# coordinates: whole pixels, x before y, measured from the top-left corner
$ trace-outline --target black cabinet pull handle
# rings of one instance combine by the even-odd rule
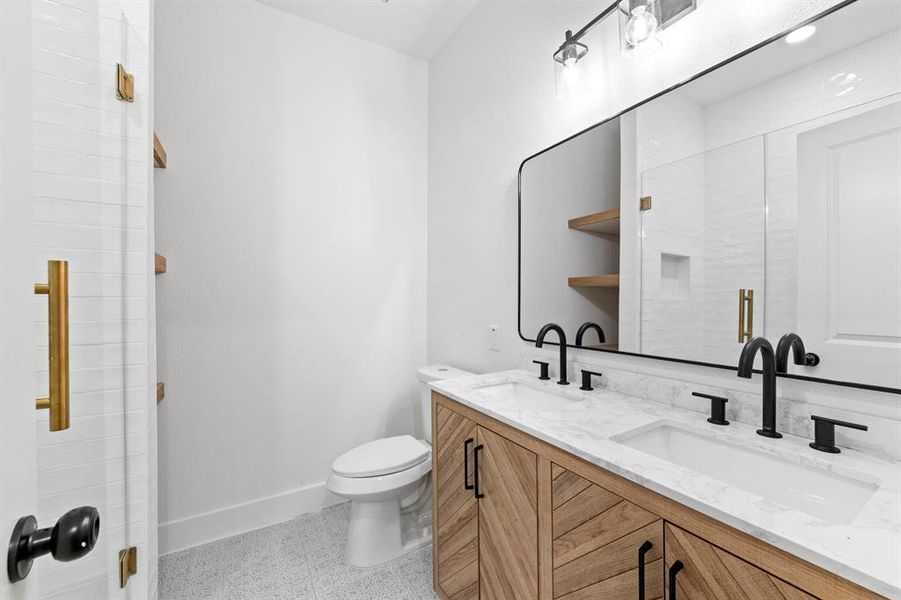
[[[653,548],[653,544],[649,541],[645,541],[640,547],[638,551],[638,600],[645,600],[645,555]]]
[[[470,438],[464,441],[464,490],[470,490],[475,489],[473,485],[469,483],[470,478],[469,475],[469,467],[468,462],[469,446],[474,442],[474,438]]]
[[[676,600],[676,576],[684,567],[683,561],[676,560],[671,566],[669,570],[669,592],[670,590],[669,600]]]
[[[479,453],[483,450],[484,446],[480,444],[473,449],[474,463],[474,495],[476,499],[484,498],[484,494],[480,491],[479,466]]]

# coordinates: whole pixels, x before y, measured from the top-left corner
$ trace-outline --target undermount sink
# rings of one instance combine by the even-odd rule
[[[484,386],[477,388],[480,392],[496,398],[510,400],[516,403],[520,408],[528,410],[552,410],[561,408],[567,402],[572,402],[563,396],[543,391],[517,382],[504,383]]]
[[[840,474],[812,465],[807,465],[757,450],[704,435],[663,422],[612,438],[617,442],[790,507],[835,524],[850,524],[879,486],[863,474],[858,477]]]

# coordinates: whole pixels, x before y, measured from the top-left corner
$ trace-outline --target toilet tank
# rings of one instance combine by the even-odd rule
[[[428,384],[431,382],[471,375],[472,373],[444,365],[430,365],[419,368],[417,372],[420,384],[421,413],[423,421],[423,430],[425,439],[431,442],[432,438],[432,434],[431,427],[432,423],[431,416],[431,389]]]

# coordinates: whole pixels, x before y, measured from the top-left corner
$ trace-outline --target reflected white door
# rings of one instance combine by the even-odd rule
[[[804,367],[804,374],[842,380],[901,389],[901,103],[896,103],[801,134],[798,139],[799,261],[798,331],[810,351],[821,355],[820,367]]]

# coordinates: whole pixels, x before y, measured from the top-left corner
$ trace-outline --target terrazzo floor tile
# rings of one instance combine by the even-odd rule
[[[437,598],[432,589],[432,561],[430,545],[388,564],[372,569],[358,569],[347,564],[342,557],[349,519],[349,504],[345,503],[283,523],[161,557],[159,568],[159,600],[433,600]]]

